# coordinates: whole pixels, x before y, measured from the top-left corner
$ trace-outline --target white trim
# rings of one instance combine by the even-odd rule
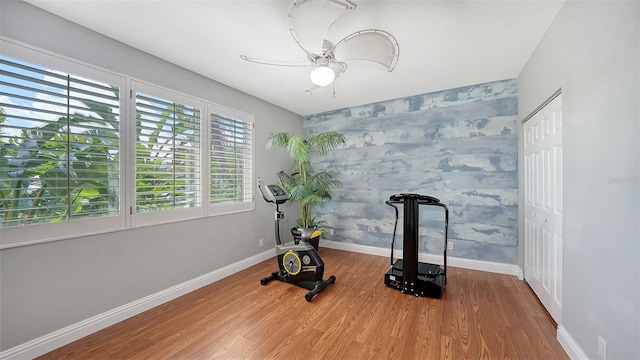
[[[275,256],[274,248],[266,251],[182,283],[111,310],[50,333],[12,348],[6,350],[0,353],[0,358],[5,360],[30,359],[40,356],[67,344],[155,307],[243,270]]]
[[[117,214],[107,214],[101,216],[61,221],[56,223],[45,223],[13,226],[0,229],[0,248],[10,248],[45,242],[50,238],[54,242],[57,238],[71,236],[85,231],[89,228],[93,232],[99,231],[104,232],[117,231],[124,228],[125,220],[125,213],[120,203]],[[0,35],[0,54],[17,60],[27,62],[30,66],[43,67],[49,72],[59,72],[111,85],[117,86],[122,94],[126,89],[126,77],[108,70],[70,59],[11,40]],[[126,100],[122,95],[118,101],[118,118],[122,121],[126,107]],[[118,191],[121,193],[125,191],[125,186],[123,180],[124,169],[120,165],[118,172],[120,185]],[[120,159],[125,145],[120,141],[119,145]],[[118,130],[118,134],[122,135],[122,130]]]
[[[256,152],[255,141],[255,115],[219,104],[209,99],[210,93],[205,97],[193,95],[149,82],[104,68],[9,38],[0,34],[0,54],[49,68],[67,72],[91,79],[118,85],[120,89],[120,186],[120,210],[118,215],[74,220],[63,223],[50,223],[11,227],[0,229],[0,249],[7,249],[75,238],[138,228],[144,226],[152,226],[186,220],[203,219],[209,217],[255,210],[253,175],[255,171]],[[252,193],[252,201],[220,206],[210,204],[208,179],[210,179],[208,167],[209,157],[201,156],[199,168],[202,177],[200,182],[201,200],[207,200],[196,207],[175,209],[148,213],[130,213],[135,207],[135,153],[136,101],[132,96],[138,89],[150,95],[166,97],[201,108],[201,125],[207,125],[205,115],[210,107],[222,115],[236,117],[252,123],[251,172],[249,189]],[[201,155],[205,154],[209,138],[205,136],[201,138]],[[201,127],[201,131],[205,134],[211,130],[207,127]],[[85,234],[86,228],[93,229]],[[83,221],[90,223],[83,226]]]
[[[0,359],[13,360],[38,357],[67,344],[167,302],[245,269],[275,256],[274,248],[195,278],[148,296],[58,330],[4,351],[0,353]],[[469,269],[517,276],[521,277],[522,269],[515,265],[453,257],[448,257],[448,265]],[[322,247],[386,257],[390,256],[390,250],[371,246],[325,240],[321,240]],[[558,339],[572,359],[588,359],[561,325],[558,331]],[[436,263],[442,263],[443,256],[428,254],[420,254],[420,261]],[[402,251],[396,251],[394,255],[398,258],[402,256]],[[568,347],[575,351],[576,356],[571,356]],[[561,340],[561,333],[566,335],[567,341]]]
[[[570,359],[575,360],[589,360],[589,358],[575,340],[569,333],[566,328],[560,325],[557,330],[557,339],[560,344],[567,354]]]
[[[447,265],[450,266],[502,274],[512,275],[522,279],[522,269],[516,265],[485,261],[453,257],[447,256]],[[390,249],[381,248],[364,245],[349,243],[345,243],[321,239],[321,246],[324,247],[386,257],[390,257]],[[419,260],[425,262],[443,264],[443,256],[431,254],[419,254]],[[402,251],[394,251],[394,258],[402,258]]]

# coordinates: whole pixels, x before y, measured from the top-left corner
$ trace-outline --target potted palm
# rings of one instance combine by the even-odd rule
[[[305,138],[301,135],[294,135],[284,132],[275,132],[267,135],[267,149],[278,147],[287,150],[293,162],[290,173],[283,171],[279,172],[278,176],[282,184],[291,194],[291,201],[299,204],[301,217],[291,231],[295,238],[296,229],[320,228],[324,222],[317,222],[312,213],[312,206],[331,199],[331,189],[342,184],[335,178],[335,173],[328,171],[315,171],[310,161],[312,157],[326,154],[334,150],[341,144],[346,142],[345,136],[337,132],[327,132],[318,134],[309,138]],[[317,237],[311,244],[317,249],[319,240]]]

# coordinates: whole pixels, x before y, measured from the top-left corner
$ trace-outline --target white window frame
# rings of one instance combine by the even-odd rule
[[[132,175],[127,184],[130,184],[127,208],[131,217],[131,226],[143,226],[196,218],[201,217],[205,215],[202,199],[202,193],[208,187],[204,185],[203,174],[203,160],[205,159],[203,149],[206,145],[203,135],[204,116],[206,110],[204,101],[154,85],[140,81],[132,80],[130,96],[129,132],[132,136],[127,143],[131,146],[130,153],[128,157],[129,161],[128,173]],[[200,170],[201,175],[199,193],[200,191],[200,206],[188,208],[180,208],[144,213],[137,213],[136,208],[136,188],[135,183],[136,165],[135,136],[132,135],[136,133],[136,105],[135,100],[137,92],[172,100],[179,103],[199,108],[200,112]]]
[[[255,170],[255,145],[256,141],[255,134],[255,118],[253,115],[209,102],[207,103],[206,122],[206,126],[207,132],[206,136],[207,146],[205,158],[211,161],[211,115],[214,114],[222,115],[243,121],[251,124],[251,139],[252,143],[251,150],[251,165],[249,177],[250,181],[249,190],[251,194],[251,201],[237,202],[211,203],[210,196],[210,181],[211,177],[209,165],[204,168],[206,180],[209,184],[207,187],[207,192],[203,194],[203,203],[207,204],[207,213],[212,215],[219,214],[225,214],[253,210],[255,207],[255,182],[254,178]]]
[[[120,134],[119,211],[118,215],[71,220],[63,222],[38,224],[0,228],[0,249],[15,247],[124,230],[142,226],[150,226],[196,218],[222,215],[255,210],[255,119],[253,115],[192,96],[165,88],[89,64],[43,50],[0,36],[0,45],[1,53],[7,56],[90,79],[116,85],[120,88],[120,112],[119,116]],[[200,175],[201,173],[200,206],[136,214],[135,209],[135,140],[136,114],[135,97],[136,91],[172,100],[188,105],[197,107],[201,110]],[[211,125],[210,118],[212,113],[223,115],[251,123],[251,155],[250,184],[251,197],[250,201],[211,204],[210,197]]]
[[[124,171],[125,142],[122,137],[122,130],[125,123],[126,110],[125,91],[127,87],[125,77],[121,75],[81,63],[74,60],[55,55],[30,47],[0,38],[0,47],[4,55],[56,70],[65,72],[90,79],[116,85],[120,88],[120,112],[119,116],[120,130],[120,142],[119,147],[120,155],[119,190],[120,194],[118,215],[69,220],[62,222],[9,227],[0,229],[0,248],[4,248],[55,240],[74,236],[89,235],[123,228],[125,223],[124,200],[122,196],[125,190]]]

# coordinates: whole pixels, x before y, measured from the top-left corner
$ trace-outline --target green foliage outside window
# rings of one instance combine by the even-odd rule
[[[3,125],[0,131],[0,210],[0,223],[4,226],[22,225],[45,222],[57,222],[72,218],[96,216],[117,213],[118,209],[117,185],[118,179],[118,133],[116,117],[109,108],[86,101],[85,105],[96,113],[102,114],[100,119],[75,116],[68,119],[64,117],[40,127],[22,129],[19,136],[10,136]],[[6,120],[4,109],[0,108],[0,124],[4,124]],[[83,128],[82,132],[71,132],[71,128]]]
[[[207,191],[210,203],[247,203],[252,201],[251,184],[252,123],[220,114],[211,114],[211,144],[203,144],[201,108],[204,104],[187,96],[182,98],[193,105],[182,104],[171,100],[173,93],[146,86],[151,93],[165,93],[166,99],[136,91],[131,106],[135,106],[135,130],[130,145],[120,143],[130,126],[121,126],[120,116],[125,116],[118,86],[78,77],[5,56],[0,54],[0,228],[45,223],[61,222],[76,219],[122,215],[124,198],[120,196],[121,180],[132,169],[132,183],[125,186],[132,194],[132,207],[135,213],[151,213],[170,209],[201,207],[202,191]],[[203,160],[209,160],[210,179],[203,179]],[[210,145],[211,159],[202,159],[202,150]],[[131,159],[122,158],[121,149],[131,149]]]
[[[97,216],[114,215],[119,213],[119,149],[118,120],[112,109],[102,107],[98,112],[102,118],[71,117],[68,122],[66,116],[40,127],[22,130],[20,136],[8,136],[5,132],[5,127],[0,128],[0,221],[1,226],[12,226],[64,221],[70,219]],[[193,138],[192,129],[178,121],[175,125],[182,133],[169,140],[157,136],[166,125],[168,113],[163,113],[164,120],[157,124],[158,130],[152,134],[144,144],[136,140],[136,207],[139,212],[148,212],[177,207],[193,206],[196,201],[191,179],[186,175],[180,173],[180,169],[189,168],[193,155],[173,152],[173,147],[189,147]],[[68,130],[75,126],[89,128],[73,134]],[[0,125],[6,121],[4,109],[0,108]],[[88,107],[97,110],[97,105],[85,102]],[[138,131],[137,140],[142,136]]]

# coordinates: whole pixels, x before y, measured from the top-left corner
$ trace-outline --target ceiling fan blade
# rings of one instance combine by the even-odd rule
[[[348,36],[338,42],[335,46],[333,52],[336,58],[343,60],[365,60],[378,63],[386,67],[390,73],[393,70],[399,58],[399,45],[395,38],[389,33],[385,31],[376,29],[369,29],[367,30],[359,31]]]
[[[242,59],[247,61],[261,64],[278,66],[293,67],[300,67],[313,66],[314,64],[307,62],[292,62],[286,61],[270,60],[251,58],[244,55],[239,55]]]
[[[319,55],[323,54],[323,46],[324,38],[328,29],[335,20],[347,10],[351,9],[355,9],[356,5],[353,1],[347,0],[295,0],[289,8],[288,15],[289,30],[297,43],[307,54],[312,54]]]

